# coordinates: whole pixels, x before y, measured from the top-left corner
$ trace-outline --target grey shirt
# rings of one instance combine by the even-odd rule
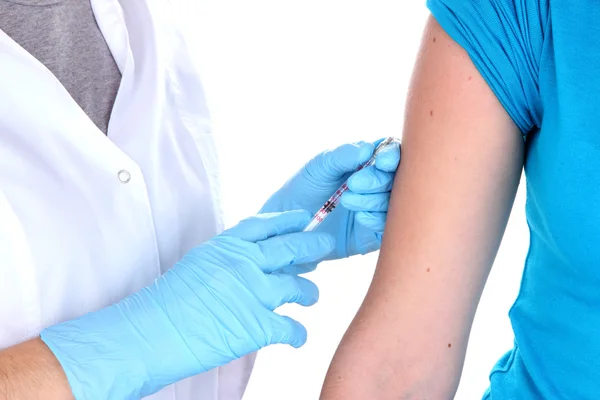
[[[0,28],[14,40],[47,67],[65,87],[73,98],[102,132],[106,133],[112,109],[120,83],[121,75],[96,22],[89,0],[0,0]]]

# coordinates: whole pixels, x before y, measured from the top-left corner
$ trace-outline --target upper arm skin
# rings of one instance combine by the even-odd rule
[[[524,145],[520,132],[479,73],[464,50],[449,37],[434,19],[429,19],[412,80],[405,118],[401,166],[395,182],[381,251],[374,279],[365,300],[338,349],[327,376],[321,400],[385,399],[452,399],[458,386],[470,330],[478,302],[497,251],[511,210],[523,167]]]

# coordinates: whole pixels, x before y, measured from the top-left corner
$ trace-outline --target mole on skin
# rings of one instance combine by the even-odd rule
[[[451,348],[451,343],[448,343],[448,348]]]

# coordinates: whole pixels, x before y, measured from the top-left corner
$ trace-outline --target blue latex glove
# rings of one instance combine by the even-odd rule
[[[64,367],[76,400],[109,399],[113,400],[134,399],[149,395],[174,382],[225,364],[268,345],[281,343],[299,347],[305,343],[307,334],[303,325],[291,319],[274,313],[274,309],[285,303],[297,303],[308,307],[318,300],[318,289],[312,282],[297,276],[271,273],[284,266],[315,261],[329,254],[334,247],[334,238],[327,234],[314,232],[306,233],[299,232],[311,218],[310,212],[293,212],[265,215],[249,219],[192,250],[170,270],[151,285],[112,306],[45,330],[40,335]]]
[[[327,258],[336,259],[371,252],[380,249],[388,209],[390,194],[396,170],[400,160],[400,146],[397,142],[378,154],[375,165],[354,173],[356,169],[370,158],[381,139],[374,144],[362,142],[354,144],[347,144],[330,151],[323,152],[310,161],[279,190],[271,196],[260,212],[278,212],[295,209],[305,209],[314,213],[323,205],[349,176],[348,186],[350,190],[343,194],[340,204],[317,229],[318,232],[328,232],[336,238],[336,250]],[[285,268],[285,273],[304,273],[313,270],[317,263]]]

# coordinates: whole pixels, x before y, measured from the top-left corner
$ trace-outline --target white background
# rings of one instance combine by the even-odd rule
[[[424,1],[368,1],[202,0],[194,3],[188,16],[199,44],[199,60],[220,145],[223,202],[227,226],[256,212],[268,196],[274,191],[306,161],[321,150],[356,140],[371,140],[390,135],[401,136],[405,96],[422,30],[428,14]],[[296,399],[317,399],[328,366],[338,343],[364,297],[374,270],[377,254],[324,264],[310,276],[321,288],[321,301],[307,310],[290,306],[280,310],[305,324],[309,333],[309,342],[300,351],[277,345],[261,351],[245,400]],[[516,295],[528,242],[528,232],[524,217],[524,188],[522,184],[506,235],[476,316],[461,385],[456,399],[478,399],[488,386],[488,373],[498,358],[513,345],[507,313]]]

